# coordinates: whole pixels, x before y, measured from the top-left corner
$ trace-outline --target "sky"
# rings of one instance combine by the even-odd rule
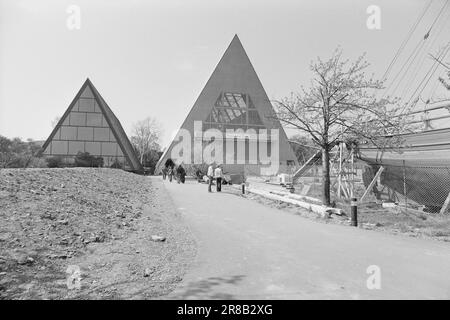
[[[121,122],[128,135],[134,123],[149,116],[157,119],[163,127],[162,146],[166,146],[185,118],[234,35],[238,35],[270,99],[280,99],[299,89],[300,85],[308,85],[311,76],[309,63],[318,57],[327,58],[339,44],[342,48],[345,56],[353,60],[366,51],[371,71],[379,78],[383,74],[401,43],[429,0],[246,0],[152,0],[148,1],[130,0],[0,0],[0,136],[46,140],[52,129],[52,120],[62,115],[88,76]],[[446,0],[433,0],[418,30],[415,41],[424,35]],[[366,24],[369,14],[366,9],[372,4],[380,8],[380,29],[369,29]],[[68,29],[67,22],[71,15],[67,11],[72,4],[80,8],[80,29]],[[449,36],[450,24],[443,25],[436,46]],[[448,7],[441,19],[450,19]]]

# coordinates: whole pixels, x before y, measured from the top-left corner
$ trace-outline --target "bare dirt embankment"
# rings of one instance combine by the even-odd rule
[[[0,298],[14,299],[111,299],[158,298],[170,292],[182,278],[185,271],[195,252],[194,243],[159,179],[141,176],[114,169],[90,169],[75,168],[71,169],[0,169]],[[165,241],[155,241],[154,235],[165,237]]]

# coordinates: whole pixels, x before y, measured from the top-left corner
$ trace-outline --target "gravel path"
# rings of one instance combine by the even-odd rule
[[[190,226],[198,244],[198,256],[182,283],[169,297],[185,299],[384,299],[405,298],[450,299],[450,247],[448,243],[389,234],[334,224],[319,223],[285,211],[263,205],[228,192],[225,185],[222,193],[208,193],[206,185],[193,182],[182,185],[166,182],[165,185],[177,206]]]

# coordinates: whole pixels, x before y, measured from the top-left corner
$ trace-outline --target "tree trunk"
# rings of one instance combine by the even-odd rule
[[[330,171],[329,152],[329,148],[327,147],[322,149],[322,198],[322,202],[324,205],[329,206],[331,202],[330,195]]]
[[[142,166],[144,166],[144,149],[143,145],[141,145],[140,150],[140,161]]]

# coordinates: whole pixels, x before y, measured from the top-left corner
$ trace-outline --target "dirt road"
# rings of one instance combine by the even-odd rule
[[[405,298],[450,299],[450,244],[441,242],[397,236],[345,226],[319,223],[302,218],[294,214],[267,207],[253,201],[225,192],[208,194],[206,185],[188,181],[186,185],[164,182],[165,186],[177,207],[190,227],[198,245],[197,257],[181,284],[168,298],[191,299],[195,298],[266,299],[314,299],[318,298],[333,299],[386,299]]]

